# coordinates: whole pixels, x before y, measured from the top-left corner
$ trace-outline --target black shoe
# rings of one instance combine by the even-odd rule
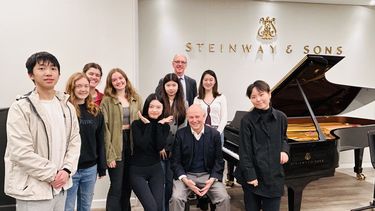
[[[202,210],[208,210],[208,200],[207,196],[204,196],[198,199],[197,207],[201,209]]]

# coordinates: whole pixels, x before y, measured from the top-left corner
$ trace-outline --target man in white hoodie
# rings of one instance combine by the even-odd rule
[[[47,52],[39,52],[30,56],[26,62],[26,66],[29,76],[35,85],[35,89],[27,94],[17,99],[11,106],[8,113],[7,124],[7,145],[4,158],[5,166],[5,173],[4,192],[8,195],[16,199],[18,211],[40,210],[59,211],[63,211],[65,203],[66,195],[65,190],[71,187],[72,183],[70,175],[75,173],[80,153],[80,143],[79,126],[74,107],[68,100],[69,96],[61,92],[55,91],[55,86],[58,81],[60,74],[60,66],[58,61],[55,56]]]

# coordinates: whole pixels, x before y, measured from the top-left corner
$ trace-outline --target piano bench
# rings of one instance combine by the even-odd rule
[[[185,207],[184,211],[190,211],[190,207],[191,205],[195,205],[198,206],[198,201],[199,197],[194,193],[190,194],[194,196],[194,198],[191,198],[189,194],[189,196],[186,203],[185,202]],[[212,211],[215,211],[216,207],[213,203],[212,205],[210,198],[206,195],[204,196],[203,197],[203,198],[207,198],[206,202],[208,202],[210,209],[208,210]],[[206,209],[202,209],[200,210],[204,210]]]

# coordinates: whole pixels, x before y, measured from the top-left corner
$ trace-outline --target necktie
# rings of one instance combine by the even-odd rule
[[[211,122],[210,111],[210,105],[207,105],[207,118],[206,116],[205,124],[211,126]]]

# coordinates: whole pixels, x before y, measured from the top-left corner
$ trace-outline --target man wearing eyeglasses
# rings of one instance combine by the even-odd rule
[[[180,79],[184,93],[185,99],[188,103],[189,106],[193,104],[194,97],[197,95],[197,89],[196,80],[193,79],[185,75],[185,71],[187,64],[187,57],[184,55],[180,54],[176,54],[173,59],[172,64],[173,70],[174,68],[174,72]],[[160,79],[159,83],[155,91],[156,93],[160,94],[162,89],[162,79]]]

